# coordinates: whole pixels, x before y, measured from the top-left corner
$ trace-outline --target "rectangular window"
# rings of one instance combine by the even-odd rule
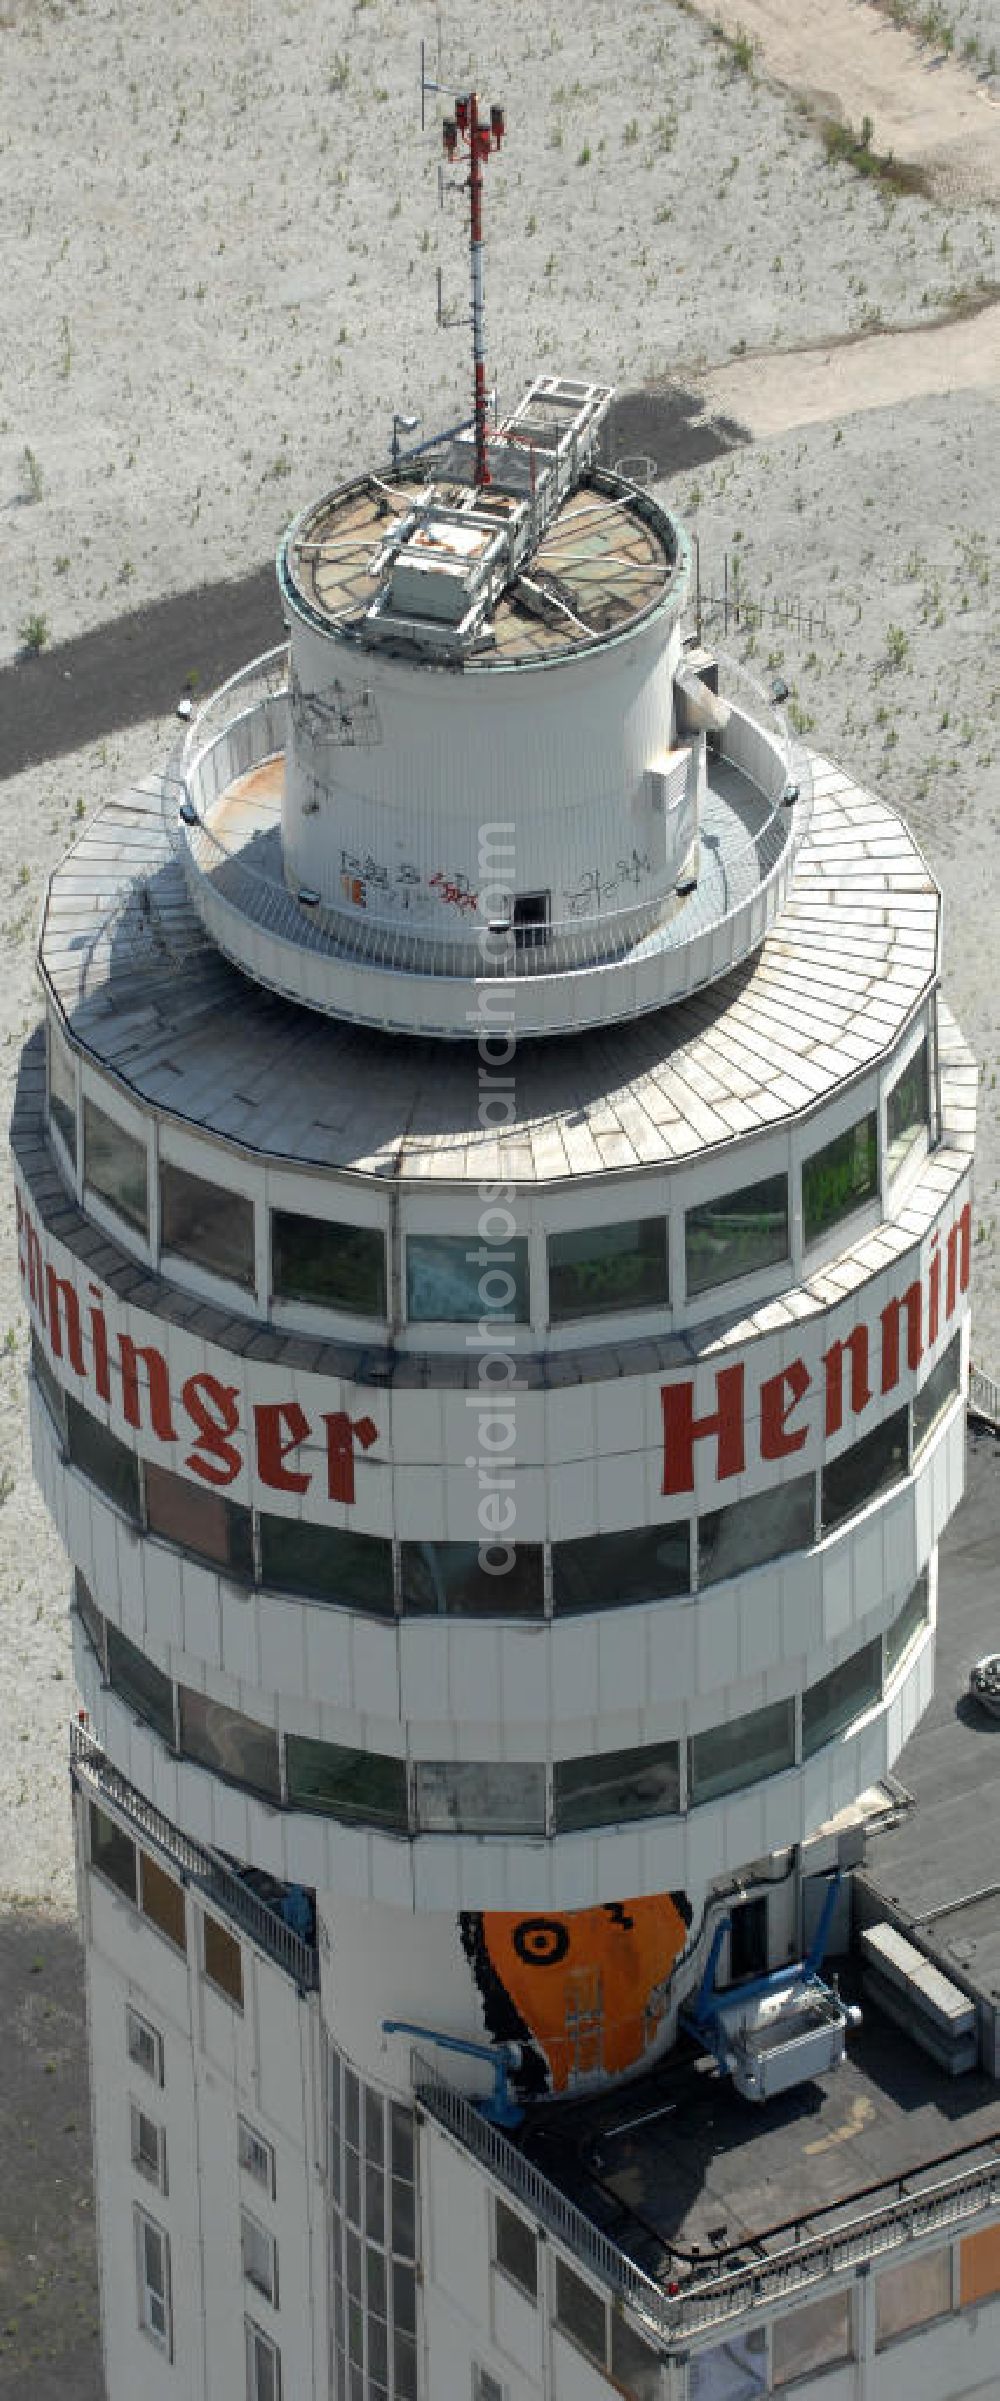
[[[659,2401],[663,2390],[661,2357],[634,2330],[627,2319],[621,2316],[613,2309],[611,2315],[611,2379],[634,2401]]]
[[[261,1580],[266,1587],[333,1602],[380,1616],[394,1615],[392,1544],[389,1540],[262,1513],[259,1520],[261,1548]]]
[[[877,1113],[873,1111],[803,1161],[802,1170],[803,1234],[808,1246],[878,1195]]]
[[[542,1764],[526,1763],[420,1762],[414,1767],[416,1827],[419,1832],[523,1833],[543,1835],[545,1831],[545,1770]]]
[[[181,1752],[272,1801],[281,1799],[277,1732],[187,1687],[179,1687]]]
[[[945,2247],[882,2270],[875,2280],[876,2306],[876,2350],[880,2349],[910,2331],[950,2312],[952,2307],[952,2264],[950,2248]]]
[[[918,1452],[959,1393],[961,1382],[961,1335],[957,1333],[913,1399],[913,1441],[914,1455]]]
[[[494,2261],[520,2288],[533,2302],[537,2297],[538,2275],[536,2230],[498,2197],[494,2204]]]
[[[690,1531],[687,1519],[675,1523],[591,1536],[553,1544],[552,1554],[554,1611],[559,1616],[684,1596],[690,1591]]]
[[[815,1477],[807,1475],[774,1485],[766,1491],[700,1516],[697,1525],[699,1587],[715,1584],[790,1552],[811,1547],[815,1538]]]
[[[182,1952],[186,1952],[186,1930],[185,1897],[183,1887],[149,1855],[140,1852],[140,1905],[143,1913],[158,1930]]]
[[[902,1479],[907,1473],[908,1412],[905,1408],[896,1412],[824,1468],[821,1475],[821,1523],[824,1534],[862,1509],[876,1496]]]
[[[186,1259],[217,1276],[252,1291],[255,1287],[254,1205],[246,1195],[215,1184],[172,1163],[163,1161],[160,1166],[160,1248]]]
[[[253,2179],[270,2198],[275,2198],[276,2187],[274,2150],[272,2144],[243,2118],[238,2117],[238,2159],[240,2168]]]
[[[686,1281],[689,1298],[786,1260],[789,1254],[787,1178],[783,1173],[686,1211],[685,1222]]]
[[[607,2363],[607,2310],[605,2300],[557,2254],[555,2266],[555,2318],[557,2323],[603,2371]]]
[[[228,1569],[243,1579],[253,1579],[252,1519],[250,1510],[156,1464],[145,1464],[145,1490],[148,1531],[188,1551]]]
[[[930,1132],[930,1096],[928,1046],[926,1037],[889,1092],[887,1103],[887,1138],[886,1165],[887,1177],[893,1177]]]
[[[878,1701],[881,1691],[881,1643],[877,1640],[863,1647],[805,1691],[802,1703],[802,1746],[804,1758],[809,1758]]]
[[[780,1772],[794,1764],[794,1703],[789,1699],[747,1714],[731,1723],[706,1730],[689,1740],[689,1793],[692,1806],[707,1802]]]
[[[598,1753],[556,1763],[553,1770],[555,1826],[558,1833],[676,1813],[679,1807],[679,1747],[674,1741],[628,1750]]]
[[[47,1029],[49,1118],[59,1134],[74,1167],[77,1159],[77,1118],[75,1062],[57,1035],[50,1018]]]
[[[273,1297],[326,1307],[362,1317],[385,1318],[387,1310],[386,1246],[383,1231],[276,1209],[270,1214]]]
[[[174,1747],[173,1691],[170,1679],[115,1627],[109,1623],[107,1631],[108,1649],[108,1682],[137,1715],[156,1730],[164,1741]]]
[[[66,1395],[68,1453],[71,1463],[135,1524],[140,1520],[140,1492],[138,1459],[121,1441],[71,1397]]]
[[[244,2276],[276,2307],[278,2303],[277,2257],[275,2236],[246,2211],[240,2210],[242,2264]]]
[[[172,2335],[169,2240],[165,2231],[137,2205],[134,2214],[139,2313],[139,2324],[169,2360],[172,2355]]]
[[[130,2103],[131,2162],[134,2169],[160,2190],[167,2190],[165,2136],[165,2129],[155,2121],[133,2099]]]
[[[772,2378],[775,2388],[781,2388],[826,2367],[853,2357],[852,2303],[850,2291],[825,2296],[774,2320],[772,2331]]]
[[[84,1145],[84,1178],[86,1187],[103,1199],[126,1223],[148,1238],[148,1185],[146,1144],[117,1125],[92,1099],[85,1097],[83,1111]]]
[[[276,2346],[248,2317],[245,2321],[248,2401],[282,2401],[281,2370],[280,2354]]]
[[[924,1631],[929,1621],[929,1584],[926,1570],[916,1582],[897,1617],[887,1631],[885,1639],[885,1669],[887,1681],[892,1676],[917,1636]]]
[[[508,1546],[501,1540],[487,1546],[487,1556],[495,1558],[499,1572],[491,1573],[481,1564],[482,1546],[473,1542],[402,1542],[401,1547],[401,1591],[403,1612],[468,1617],[541,1617],[544,1613],[543,1546],[520,1543]]]
[[[239,1942],[216,1920],[207,1913],[203,1919],[203,1957],[205,1977],[242,2012],[243,2006],[243,1984],[242,1955]]]
[[[519,951],[542,947],[547,943],[551,904],[549,892],[514,896],[512,916],[515,949]]]
[[[610,1313],[668,1305],[667,1225],[664,1217],[651,1217],[590,1229],[549,1234],[548,1244],[549,1317],[553,1325]]]
[[[57,1379],[35,1331],[32,1328],[30,1337],[31,1371],[35,1382],[64,1447],[67,1441],[67,1395]]]
[[[325,1812],[348,1821],[380,1825],[405,1832],[407,1828],[407,1786],[405,1760],[290,1735],[286,1739],[286,1771],[289,1803],[312,1811]]]
[[[517,1236],[501,1244],[484,1244],[471,1229],[469,1233],[455,1236],[411,1235],[406,1240],[407,1315],[410,1322],[453,1323],[491,1319],[502,1325],[528,1322],[528,1247],[526,1239]]]
[[[106,1632],[105,1621],[82,1574],[76,1569],[74,1579],[74,1606],[101,1667],[102,1677],[106,1675]]]
[[[163,2046],[161,2034],[131,2006],[126,2004],[126,2044],[129,2058],[157,2085],[162,2087],[164,2080]]]
[[[137,1870],[135,1846],[129,1835],[92,1800],[89,1806],[90,1830],[90,1863],[97,1870],[135,1905],[137,1897]]]

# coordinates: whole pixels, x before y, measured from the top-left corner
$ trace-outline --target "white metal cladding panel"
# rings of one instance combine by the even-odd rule
[[[680,1817],[527,1843],[523,1837],[426,1836],[409,1840],[295,1811],[280,1811],[247,1794],[243,1857],[268,1857],[281,1879],[355,1898],[422,1910],[579,1908],[676,1888],[698,1896],[713,1877],[744,1867],[749,1856],[803,1842],[825,1818],[893,1767],[907,1726],[926,1689],[923,1649],[904,1670],[892,1702],[806,1765]],[[171,1813],[180,1828],[213,1847],[229,1849],[234,1831],[229,1789],[208,1771],[181,1760],[172,1764],[176,1781]],[[140,1789],[148,1755],[145,1741],[132,1747],[135,1722],[112,1693],[100,1690],[93,1697],[93,1731],[112,1759]],[[916,1693],[912,1707],[903,1690],[912,1682]]]
[[[369,907],[392,917],[403,894],[423,893],[436,873],[475,892],[482,880],[480,850],[483,828],[502,827],[514,850],[516,890],[551,889],[553,918],[566,915],[565,895],[588,870],[604,882],[636,843],[635,807],[646,768],[671,745],[672,664],[679,652],[680,633],[657,620],[608,647],[534,674],[460,674],[407,665],[375,653],[365,654],[363,679],[378,712],[380,740],[366,745],[297,746],[288,760],[288,863],[291,876],[338,900],[345,861],[370,862],[387,877],[370,891]],[[358,657],[296,622],[291,639],[302,689],[328,687],[335,674],[347,678]],[[300,778],[305,767],[327,786],[328,806],[303,814]],[[454,909],[437,905],[434,921],[462,923]],[[420,885],[396,880],[401,866],[419,875]]]
[[[964,1411],[959,1403],[928,1445],[913,1474],[811,1552],[794,1554],[694,1596],[533,1625],[455,1619],[365,1620],[326,1604],[232,1588],[211,1568],[197,1570],[197,1589],[208,1594],[203,1639],[177,1646],[172,1613],[161,1623],[155,1562],[161,1546],[148,1541],[115,1556],[128,1562],[129,1584],[98,1582],[92,1545],[74,1557],[110,1622],[122,1625],[163,1671],[265,1722],[329,1739],[393,1750],[403,1723],[420,1755],[476,1758],[570,1756],[575,1750],[628,1747],[719,1722],[813,1681],[890,1624],[958,1504],[964,1473]],[[114,1520],[109,1504],[94,1493],[86,1523]],[[230,1596],[238,1635],[234,1651],[223,1647]],[[54,1432],[40,1410],[37,1441],[56,1445]],[[246,1628],[260,1628],[260,1670]],[[64,1484],[79,1482],[72,1470],[57,1468]]]
[[[559,1387],[543,1397],[543,1449],[527,1455],[517,1434],[517,1394],[513,1395],[517,1458],[517,1539],[538,1542],[546,1532],[546,1508],[560,1534],[612,1531],[687,1515],[693,1503],[684,1481],[693,1480],[695,1505],[707,1509],[761,1491],[834,1457],[907,1401],[968,1316],[968,1299],[957,1287],[968,1170],[962,1168],[952,1196],[919,1230],[895,1235],[902,1253],[842,1301],[830,1273],[813,1280],[815,1316],[759,1331],[737,1318],[690,1372],[638,1375],[627,1408],[634,1436],[636,1394],[641,1398],[644,1432],[641,1449],[599,1447],[618,1440],[606,1406]],[[71,1364],[62,1305],[57,1356],[45,1305],[33,1302],[33,1321],[58,1378],[133,1449],[183,1475],[278,1513],[379,1534],[398,1533],[420,1539],[482,1540],[475,1409],[467,1408],[463,1449],[443,1457],[435,1447],[439,1424],[418,1391],[373,1388],[241,1357],[149,1314],[106,1300],[101,1309],[111,1354],[110,1403],[97,1391],[88,1274],[57,1242],[48,1242],[48,1257],[78,1292],[82,1375]],[[914,1371],[908,1366],[905,1310],[898,1331],[898,1356],[889,1360],[880,1318],[916,1284],[922,1291],[922,1342],[927,1334],[934,1235],[957,1259],[951,1310],[945,1268],[937,1334]],[[870,1397],[855,1414],[845,1358],[842,1423],[827,1436],[824,1355],[862,1326],[868,1329]],[[167,1414],[154,1431],[147,1365],[140,1358],[135,1427],[126,1420],[120,1341],[157,1353],[170,1380]],[[714,1420],[727,1389],[718,1379],[728,1371],[740,1387],[732,1404],[740,1433],[724,1458],[718,1431],[692,1436],[690,1469],[684,1459],[683,1424]],[[282,1452],[277,1468],[266,1470],[262,1450],[265,1422]],[[395,1461],[392,1433],[398,1418],[406,1425],[403,1449],[413,1464]],[[763,1411],[768,1398],[778,1426],[767,1435]],[[309,1479],[306,1494],[288,1488],[299,1473]]]

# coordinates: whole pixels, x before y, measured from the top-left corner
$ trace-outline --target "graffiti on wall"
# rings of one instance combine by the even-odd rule
[[[651,856],[633,849],[629,857],[616,860],[605,875],[596,867],[582,871],[573,888],[563,890],[567,917],[578,918],[594,915],[610,900],[627,887],[638,891],[640,885],[651,872]]]
[[[495,2040],[518,2040],[526,2056],[519,2081],[528,2092],[560,2094],[582,2080],[619,2075],[637,2067],[655,2046],[667,2011],[671,1976],[687,1940],[692,1913],[684,1893],[670,1893],[553,1915],[493,1912],[462,1913],[460,1935],[482,1999],[486,2026]]]

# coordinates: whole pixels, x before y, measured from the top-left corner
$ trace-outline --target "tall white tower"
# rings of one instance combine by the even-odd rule
[[[466,434],[352,479],[293,524],[277,561],[290,642],[212,698],[168,771],[107,805],[52,879],[39,953],[47,1023],[25,1048],[14,1127],[36,1469],[72,1560],[75,1662],[86,1722],[74,1732],[73,1777],[88,1978],[108,2397],[195,2401],[452,2401],[452,2396],[684,2395],[689,2385],[626,2290],[560,2382],[539,2302],[538,2195],[500,2124],[630,2075],[672,2046],[728,1902],[719,1978],[795,1958],[815,1912],[806,1866],[814,1833],[890,1767],[930,1696],[938,1537],[961,1493],[970,1257],[970,1061],[939,997],[939,895],[905,827],[847,776],[793,748],[780,708],[684,631],[688,545],[671,513],[598,462],[608,390],[546,375],[489,437],[487,483]],[[598,2250],[586,2265],[565,2275],[605,2308]]]

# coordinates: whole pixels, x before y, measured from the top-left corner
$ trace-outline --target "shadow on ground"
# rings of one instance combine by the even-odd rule
[[[34,2401],[105,2401],[100,2349],[83,1961],[74,1922],[37,1906],[0,1904],[0,2295],[0,2396]]]

